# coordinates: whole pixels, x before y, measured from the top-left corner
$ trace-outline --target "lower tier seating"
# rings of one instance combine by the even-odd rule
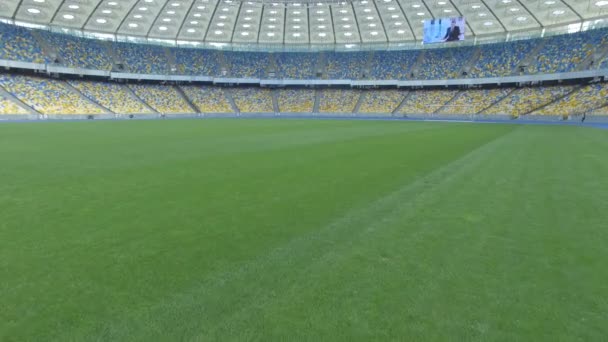
[[[13,114],[27,114],[27,111],[19,106],[13,101],[0,95],[0,115]]]
[[[363,93],[363,97],[359,109],[359,113],[372,114],[392,113],[401,103],[408,92],[404,90],[375,90],[373,91],[367,91]]]
[[[61,81],[53,79],[29,76],[0,74],[0,86],[24,103],[35,110],[43,114],[101,114],[105,112],[102,109],[96,106],[90,101],[69,88]]]
[[[280,111],[288,113],[309,113],[313,111],[314,104],[315,98],[315,91],[311,89],[282,89],[278,91],[277,99]]]
[[[495,102],[499,101],[510,93],[513,90],[509,88],[500,88],[498,89],[470,89],[459,93],[451,102],[440,109],[437,113],[440,114],[476,114],[483,110],[492,106]]]
[[[139,114],[154,113],[143,102],[138,99],[123,85],[117,83],[103,82],[81,81],[71,80],[67,82],[81,92],[85,96],[95,101],[111,111],[115,113],[126,114]]]
[[[173,86],[152,84],[139,84],[135,85],[128,85],[138,97],[159,113],[169,114],[182,113],[192,113],[193,111],[185,100]]]
[[[263,88],[256,88],[252,87],[250,88],[236,88],[231,90],[234,101],[240,112],[247,113],[274,113],[271,90]]]
[[[576,115],[586,113],[605,106],[608,104],[608,83],[596,83],[581,87],[562,98],[556,101],[551,103],[544,107],[532,112],[532,114],[545,115]]]
[[[436,112],[458,94],[458,90],[417,90],[411,92],[405,99],[398,113],[407,114],[431,114]]]
[[[294,88],[272,89],[256,87],[226,87],[210,85],[171,85],[152,83],[122,84],[109,81],[77,80],[71,79],[65,80],[29,75],[0,73],[0,114],[25,114],[30,112],[28,108],[43,114],[65,115],[76,114],[172,114],[189,113],[230,114],[238,110],[243,113],[312,113],[318,101],[318,113],[354,115],[415,115],[419,114],[450,115],[474,114],[519,116],[531,114],[536,115],[576,115],[583,114],[608,115],[608,82],[579,85],[540,86],[516,88],[466,89],[376,89]]]
[[[514,91],[508,96],[491,107],[483,111],[482,114],[503,114],[517,116],[527,114],[538,108],[547,104],[571,92],[575,88],[572,86],[555,86],[547,87],[541,86],[537,87],[521,88]]]
[[[193,104],[203,113],[234,113],[234,112],[229,102],[224,93],[223,88],[210,86],[181,86],[181,88]]]
[[[344,89],[325,89],[321,91],[319,111],[326,113],[352,113],[359,98],[360,92],[350,89],[346,90]]]

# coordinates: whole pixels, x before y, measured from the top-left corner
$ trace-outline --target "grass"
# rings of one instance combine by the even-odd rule
[[[87,122],[0,125],[0,270],[0,341],[187,341],[273,340],[346,341],[359,340],[600,341],[608,335],[608,176],[608,131],[579,127],[391,122],[264,120],[177,120],[173,121]]]

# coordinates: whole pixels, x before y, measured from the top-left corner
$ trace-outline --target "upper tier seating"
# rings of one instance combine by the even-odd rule
[[[159,46],[128,43],[114,43],[113,48],[115,53],[120,60],[125,63],[127,70],[133,73],[148,74],[167,74],[169,69],[169,63],[165,52],[165,48]]]
[[[65,66],[110,70],[114,62],[124,62],[126,72],[145,74],[179,74],[216,77],[220,76],[266,78],[266,71],[275,71],[275,78],[300,79],[326,78],[331,79],[372,79],[376,80],[435,79],[461,78],[464,67],[470,65],[469,77],[500,77],[520,72],[516,68],[524,59],[530,63],[524,72],[532,74],[542,73],[565,72],[588,68],[589,57],[596,51],[603,51],[608,41],[608,29],[596,29],[583,32],[530,40],[475,46],[447,47],[419,50],[359,52],[320,52],[298,53],[285,52],[277,53],[223,51],[118,42],[108,43],[44,31],[37,31],[50,50],[56,50],[60,60]],[[26,28],[0,23],[0,59],[43,63],[48,61],[31,30]],[[595,64],[590,68],[608,68],[608,58]],[[542,48],[533,56],[537,46]],[[479,58],[474,59],[478,50]]]
[[[419,55],[419,51],[376,51],[374,54],[370,64],[370,77],[368,78],[379,80],[387,79],[388,80],[404,80],[410,77],[409,72]]]
[[[81,92],[85,96],[95,101],[101,105],[115,113],[122,114],[137,114],[154,113],[138,99],[123,85],[116,83],[73,80],[69,80],[68,83]]]
[[[96,106],[90,101],[81,96],[76,92],[69,89],[62,81],[46,78],[16,75],[0,74],[0,86],[24,103],[40,113],[47,114],[101,114],[105,112]]]
[[[449,105],[443,107],[436,113],[441,114],[476,114],[489,107],[496,102],[499,101],[510,93],[513,90],[509,88],[501,88],[499,89],[472,89],[463,91],[452,100]]]
[[[192,113],[193,111],[188,104],[175,88],[167,85],[149,84],[140,84],[134,85],[128,85],[138,97],[144,101],[155,110],[160,113],[168,114],[185,113]]]
[[[201,113],[234,113],[234,112],[229,102],[225,96],[223,88],[210,86],[193,86],[181,86],[181,88],[193,104],[200,109]]]
[[[481,47],[480,54],[478,59],[469,72],[469,77],[494,77],[509,76],[514,72],[517,65],[525,59],[528,54],[532,51],[537,41],[535,40],[525,40],[521,41],[486,45]]]
[[[0,23],[0,59],[39,63],[45,63],[47,60],[38,44],[29,29],[17,26]]]
[[[171,49],[175,54],[176,70],[175,74],[181,74],[203,76],[220,76],[219,55],[220,51],[196,49],[192,48]]]
[[[28,112],[27,111],[19,106],[13,101],[7,98],[4,98],[0,93],[0,115],[13,114],[25,114]]]
[[[438,79],[455,78],[459,77],[461,71],[465,64],[471,60],[474,50],[474,49],[470,47],[464,48],[452,48],[432,49],[424,51],[424,61],[417,71],[416,79]]]
[[[594,84],[586,85],[562,98],[542,108],[533,112],[532,114],[547,115],[567,115],[587,113],[604,106],[608,104],[608,83],[596,83]]]
[[[529,73],[549,73],[574,71],[585,59],[591,55],[596,47],[600,45],[603,37],[608,34],[608,29],[594,30],[566,35],[562,35],[545,38],[545,45],[539,52],[535,62],[529,66]]]
[[[269,63],[269,53],[241,52],[232,52],[224,54],[226,62],[229,66],[231,77],[242,78],[261,78],[265,76],[265,70]]]
[[[387,90],[380,90],[366,91],[362,94],[363,98],[359,108],[359,113],[374,114],[383,114],[392,113],[397,108],[408,92],[404,90],[389,89]]]
[[[541,86],[539,87],[530,87],[517,89],[493,106],[483,111],[482,114],[501,114],[517,116],[527,114],[535,109],[547,104],[562,96],[566,95],[574,89],[573,86],[555,86],[547,87]]]
[[[275,59],[277,66],[277,74],[279,78],[294,79],[311,79],[315,78],[315,69],[317,61],[319,55],[315,53],[275,53]]]
[[[313,111],[314,104],[315,98],[315,91],[311,89],[301,88],[297,89],[279,89],[277,99],[280,111],[288,113],[308,113]]]
[[[399,112],[405,114],[431,114],[437,111],[458,94],[458,90],[445,90],[418,90],[410,92],[403,102]]]
[[[327,54],[327,62],[326,71],[327,79],[360,79],[363,70],[367,63],[369,53],[359,52],[336,52]]]
[[[232,89],[232,94],[234,101],[240,112],[247,113],[274,113],[271,90],[264,88],[250,87],[252,88],[238,88]]]
[[[323,89],[321,93],[319,111],[326,113],[352,113],[360,96],[360,91],[349,89]]]
[[[71,67],[80,68],[102,70],[111,70],[112,66],[112,61],[109,54],[108,47],[104,45],[105,43],[99,40],[78,38],[73,36],[53,33],[46,31],[41,31],[41,34],[44,38],[56,51],[63,65]]]

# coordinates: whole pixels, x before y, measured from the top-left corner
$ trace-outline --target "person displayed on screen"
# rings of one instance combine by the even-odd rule
[[[460,33],[460,28],[456,23],[456,19],[451,19],[451,26],[447,28],[446,34],[443,39],[443,41],[447,42],[454,41],[459,41],[461,32]]]

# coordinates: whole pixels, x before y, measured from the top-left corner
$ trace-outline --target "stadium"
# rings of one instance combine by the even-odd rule
[[[448,341],[603,341],[608,335],[608,111],[608,1],[599,0],[1,0],[0,9],[0,205],[0,341]]]

